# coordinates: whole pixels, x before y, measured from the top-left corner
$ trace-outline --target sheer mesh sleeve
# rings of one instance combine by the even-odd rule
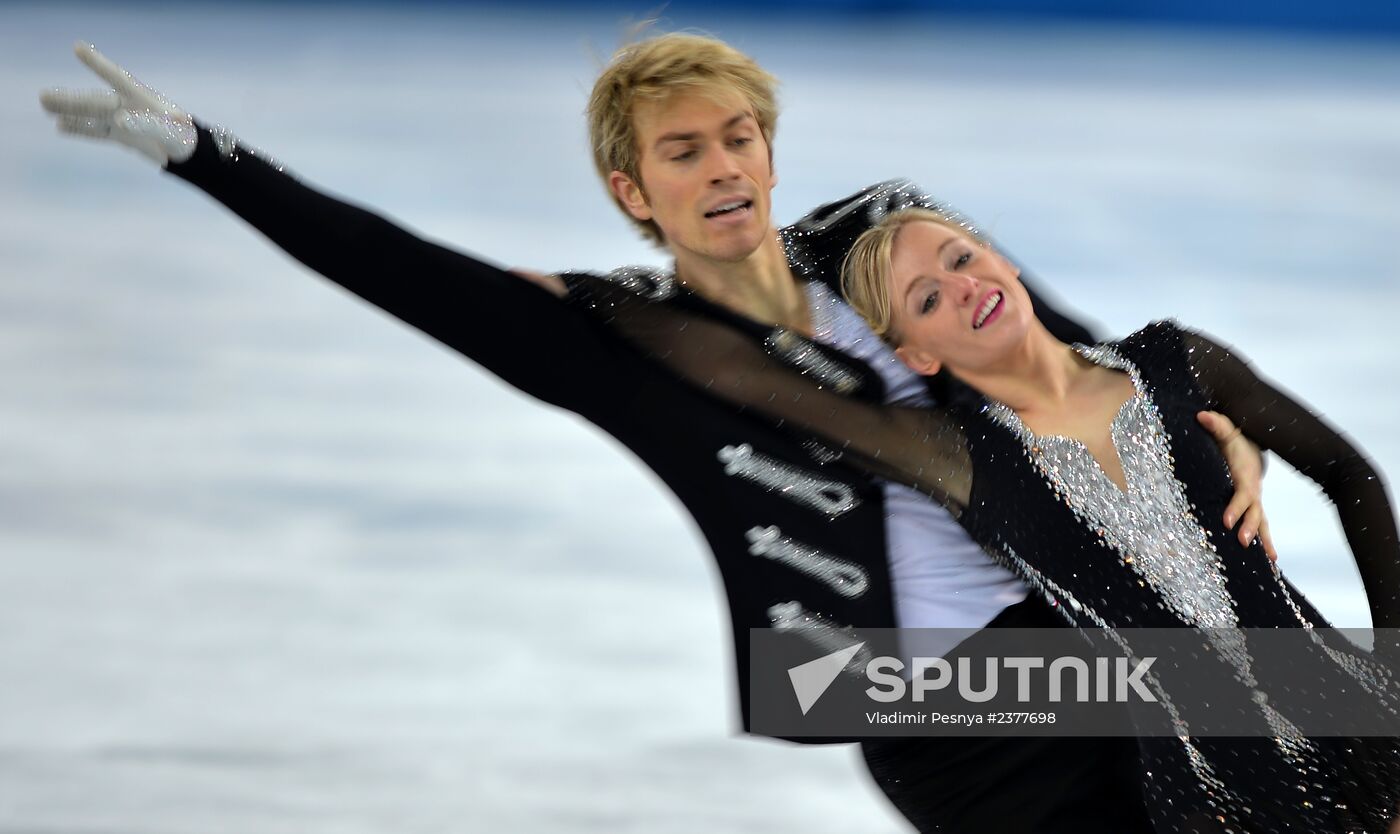
[[[935,499],[957,517],[966,506],[971,485],[971,466],[964,432],[953,416],[944,410],[889,407],[848,398],[770,356],[761,342],[735,326],[679,304],[646,300],[592,275],[565,275],[571,302],[592,311],[623,337],[687,382],[771,422],[823,439],[871,474],[911,486]]]
[[[1214,409],[1230,417],[1255,444],[1274,452],[1321,487],[1335,505],[1366,590],[1375,627],[1400,627],[1400,548],[1393,511],[1380,475],[1362,453],[1337,431],[1286,394],[1255,374],[1246,362],[1203,334],[1186,331],[1184,337],[1190,366],[1199,387]]]

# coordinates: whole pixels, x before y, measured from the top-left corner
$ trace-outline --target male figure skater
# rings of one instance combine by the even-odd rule
[[[865,478],[833,450],[801,445],[776,428],[697,392],[564,302],[566,284],[556,276],[510,273],[419,238],[386,220],[304,186],[223,131],[206,127],[91,49],[80,45],[78,56],[113,87],[109,92],[45,92],[43,102],[67,132],[127,143],[220,201],[306,265],[476,361],[522,391],[586,417],[631,449],[666,482],[696,519],[719,565],[730,606],[744,726],[748,728],[748,628],[959,627],[1055,625],[1054,613],[972,543],[943,510],[913,491]],[[776,360],[868,398],[919,404],[930,394],[839,299],[836,274],[847,246],[873,219],[894,208],[931,201],[906,184],[888,182],[823,207],[780,233],[770,219],[772,143],[777,116],[773,79],[748,57],[711,38],[665,34],[624,48],[606,66],[589,99],[589,131],[597,167],[619,208],[676,258],[674,273],[623,268],[610,276],[640,292],[663,294],[761,333]],[[1148,831],[1135,785],[1119,783],[1132,741],[1045,739],[934,739],[865,743],[866,759],[883,790],[922,831]],[[1268,534],[1258,504],[1259,454],[1227,439],[1233,427],[1209,424],[1222,440],[1240,488],[1232,507],[1246,536]],[[1037,308],[1063,338],[1087,340],[1086,332],[1041,304]]]

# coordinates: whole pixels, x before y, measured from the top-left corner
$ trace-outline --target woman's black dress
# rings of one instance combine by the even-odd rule
[[[1400,544],[1383,484],[1367,461],[1342,436],[1252,372],[1248,365],[1208,338],[1168,322],[1154,323],[1118,343],[1076,348],[1087,360],[1130,374],[1136,390],[1114,419],[1112,433],[1129,489],[1120,490],[1078,440],[1034,436],[1008,407],[973,396],[939,409],[901,409],[850,399],[822,382],[820,347],[812,344],[814,373],[802,374],[769,357],[770,348],[686,294],[664,301],[640,298],[592,276],[566,276],[574,303],[587,307],[684,379],[797,433],[816,436],[877,475],[918,487],[946,506],[977,541],[1048,599],[1069,623],[1119,636],[1121,629],[1196,627],[1239,685],[1222,708],[1251,723],[1252,738],[1197,737],[1175,712],[1171,690],[1154,687],[1178,737],[1141,739],[1142,788],[1158,831],[1384,832],[1400,801],[1400,750],[1395,739],[1310,738],[1300,732],[1275,696],[1303,679],[1322,692],[1358,691],[1369,707],[1394,714],[1400,703],[1400,688],[1388,663],[1313,629],[1329,625],[1275,567],[1257,542],[1246,548],[1220,521],[1234,490],[1216,443],[1196,422],[1197,411],[1214,409],[1230,417],[1249,437],[1318,483],[1336,505],[1370,600],[1375,626],[1400,626]],[[1307,652],[1281,669],[1253,657],[1243,628],[1305,628]]]

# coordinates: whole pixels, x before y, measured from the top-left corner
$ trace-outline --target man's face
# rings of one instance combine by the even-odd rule
[[[722,263],[740,262],[756,251],[770,232],[770,191],[775,183],[766,142],[747,102],[737,92],[706,93],[679,93],[661,102],[641,104],[634,115],[640,154],[640,183],[614,171],[609,184],[628,211],[638,219],[655,221],[680,265],[695,258]]]

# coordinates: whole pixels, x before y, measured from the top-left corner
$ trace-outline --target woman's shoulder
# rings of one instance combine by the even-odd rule
[[[1152,321],[1125,337],[1101,343],[1099,347],[1107,347],[1132,356],[1161,357],[1181,357],[1187,344],[1187,338],[1191,331],[1174,319],[1168,318]]]
[[[1188,330],[1173,318],[1165,318],[1152,321],[1120,340],[1118,344],[1147,345],[1166,343],[1180,343],[1183,339]]]

